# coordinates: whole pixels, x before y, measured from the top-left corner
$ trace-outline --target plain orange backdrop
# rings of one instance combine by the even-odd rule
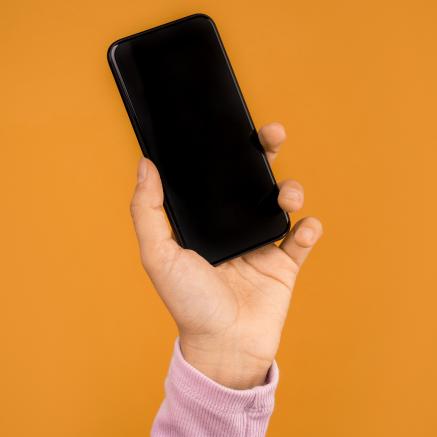
[[[145,437],[163,396],[163,383],[177,330],[141,267],[128,207],[135,180],[140,151],[107,65],[106,48],[115,39],[196,12],[205,12],[215,19],[257,127],[276,119],[286,125],[289,137],[273,168],[278,180],[290,176],[302,182],[306,190],[305,213],[321,217],[326,234],[306,264],[298,282],[278,357],[281,375],[276,408],[268,434],[272,437],[435,437],[437,433],[437,304],[435,279],[436,244],[434,238],[436,190],[437,12],[436,1],[338,1],[201,1],[95,0],[57,1],[3,0],[1,7],[0,122],[1,259],[0,350],[0,436],[5,437]]]

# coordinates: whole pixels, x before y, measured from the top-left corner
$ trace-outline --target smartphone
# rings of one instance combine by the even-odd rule
[[[164,207],[176,238],[181,246],[195,251],[211,263],[215,265],[282,238],[290,229],[289,217],[277,203],[278,189],[216,26],[212,19],[204,14],[194,14],[116,41],[108,48],[108,61],[143,154],[154,162],[160,173],[164,192]]]

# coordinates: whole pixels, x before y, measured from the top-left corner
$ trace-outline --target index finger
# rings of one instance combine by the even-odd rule
[[[263,126],[259,129],[258,135],[260,142],[264,148],[269,163],[272,163],[276,157],[279,151],[281,144],[285,141],[286,137],[285,129],[281,123],[274,122]]]

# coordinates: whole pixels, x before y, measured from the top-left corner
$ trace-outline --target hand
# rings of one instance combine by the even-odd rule
[[[317,219],[309,217],[297,222],[278,248],[274,243],[214,267],[194,251],[181,248],[174,239],[163,211],[163,191],[158,171],[150,160],[142,158],[139,165],[137,186],[131,205],[131,211],[140,247],[142,263],[157,290],[173,317],[179,330],[181,350],[185,359],[201,372],[222,385],[238,389],[244,389],[263,384],[267,373],[275,357],[297,274],[309,252],[321,235],[322,227]],[[297,181],[285,180],[279,184],[280,190],[277,203],[287,212],[295,212],[303,206],[303,189]],[[279,123],[272,123],[259,130],[259,138],[265,149],[268,160],[272,162],[285,138],[284,128]]]

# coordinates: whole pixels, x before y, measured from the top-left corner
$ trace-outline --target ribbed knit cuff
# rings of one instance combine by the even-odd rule
[[[249,411],[257,411],[272,412],[274,405],[274,397],[279,377],[279,370],[275,361],[268,372],[264,385],[255,387],[251,389],[241,390],[232,389],[219,384],[209,378],[189,364],[184,358],[180,349],[179,338],[175,343],[174,352],[167,379],[167,384],[170,384],[174,390],[181,392],[200,403],[203,407],[216,411],[235,413]]]

